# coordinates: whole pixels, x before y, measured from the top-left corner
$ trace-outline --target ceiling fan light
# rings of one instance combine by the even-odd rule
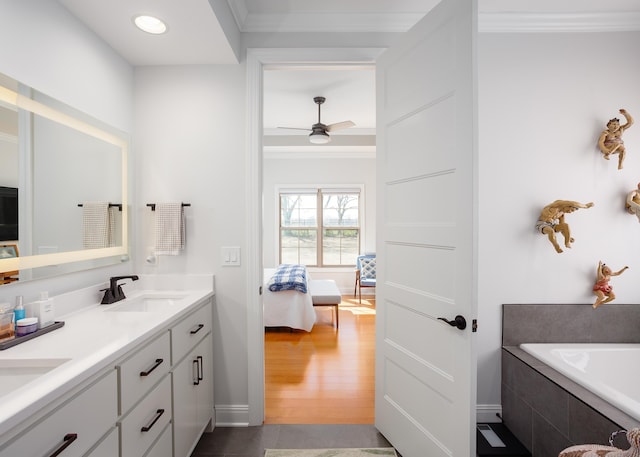
[[[331,140],[330,136],[325,132],[313,132],[309,135],[309,139],[310,143],[315,144],[325,144],[330,142]]]

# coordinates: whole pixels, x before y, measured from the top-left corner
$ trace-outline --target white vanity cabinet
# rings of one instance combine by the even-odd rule
[[[189,457],[202,433],[213,428],[214,407],[213,396],[212,300],[210,295],[180,305],[175,311],[167,307],[146,313],[136,312],[121,316],[118,311],[96,308],[69,317],[64,342],[61,337],[52,351],[43,345],[41,352],[51,359],[62,358],[59,354],[67,354],[70,370],[84,370],[85,375],[63,371],[64,363],[50,379],[46,373],[34,381],[36,392],[48,382],[60,382],[57,395],[52,387],[40,411],[25,416],[8,427],[4,422],[5,431],[0,436],[0,457],[182,457]],[[82,330],[100,320],[106,324],[94,330],[95,338]],[[113,340],[118,342],[106,348],[103,342]],[[11,354],[20,359],[20,350]],[[74,360],[74,348],[80,356]],[[25,399],[25,407],[31,404]],[[129,342],[120,343],[118,338]]]
[[[211,321],[211,305],[201,308],[186,318],[171,329],[174,366],[172,370],[173,391],[174,435],[174,457],[189,457],[202,433],[213,420],[213,385]]]
[[[35,457],[55,455],[66,457],[80,457],[84,455],[104,436],[117,420],[117,382],[115,370],[111,369],[107,374],[83,387],[78,391],[71,392],[50,412],[26,427],[24,431],[11,443],[0,451],[0,457],[31,456]]]

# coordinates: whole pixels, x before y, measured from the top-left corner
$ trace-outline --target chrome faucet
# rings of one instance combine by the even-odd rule
[[[131,275],[127,276],[118,276],[110,278],[110,284],[109,288],[100,290],[105,292],[101,304],[111,304],[126,298],[121,286],[117,281],[124,279],[132,279],[132,281],[136,281],[140,278],[136,275]]]

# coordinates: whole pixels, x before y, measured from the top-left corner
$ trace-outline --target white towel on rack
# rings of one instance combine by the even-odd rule
[[[155,224],[156,240],[155,251],[156,255],[179,255],[184,248],[186,241],[185,237],[186,233],[184,211],[182,203],[156,203],[155,208]]]
[[[113,246],[115,231],[115,215],[114,213],[115,207],[109,207],[109,202],[83,202],[83,248],[88,249],[106,248]]]

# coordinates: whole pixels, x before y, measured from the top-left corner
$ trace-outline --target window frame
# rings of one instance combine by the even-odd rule
[[[336,186],[328,185],[290,186],[279,186],[276,190],[276,229],[276,257],[279,263],[282,263],[282,233],[283,229],[296,230],[312,230],[316,232],[316,264],[306,267],[327,269],[332,268],[355,268],[355,256],[352,264],[325,264],[323,241],[325,230],[357,230],[357,241],[356,252],[360,253],[364,235],[364,186],[360,184],[356,185],[342,185]],[[358,226],[325,226],[323,219],[323,197],[328,194],[339,194],[337,193],[356,194],[358,199]],[[293,226],[283,227],[282,222],[282,194],[316,195],[316,226]]]

